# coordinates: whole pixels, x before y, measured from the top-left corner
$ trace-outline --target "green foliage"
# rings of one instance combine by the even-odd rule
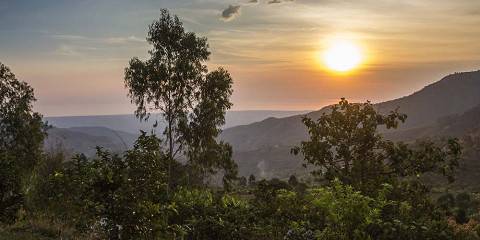
[[[55,215],[74,225],[80,232],[96,230],[100,236],[104,236],[111,239],[122,238],[138,238],[147,239],[162,236],[166,230],[164,217],[166,210],[166,176],[167,168],[165,160],[167,157],[160,147],[160,140],[153,135],[142,134],[136,142],[133,149],[126,152],[123,157],[111,154],[99,148],[95,159],[89,161],[82,155],[77,156],[70,162],[65,162],[61,169],[50,175],[49,180],[39,187],[38,197],[48,200],[44,205]]]
[[[42,156],[42,146],[45,135],[45,125],[43,124],[41,115],[33,111],[32,105],[35,100],[33,90],[27,83],[17,80],[15,76],[8,67],[0,63],[0,181],[0,222],[5,222],[10,223],[15,219],[17,211],[22,205],[25,188],[32,170],[35,166]]]
[[[133,103],[137,105],[136,115],[141,119],[148,118],[150,110],[160,111],[167,124],[164,130],[167,145],[168,165],[168,187],[172,185],[172,168],[175,164],[175,157],[184,151],[191,169],[187,172],[195,176],[189,177],[203,179],[219,170],[224,170],[224,180],[227,185],[236,175],[236,165],[231,159],[232,151],[229,145],[222,142],[218,143],[216,139],[225,120],[225,113],[232,105],[229,100],[232,90],[232,80],[229,73],[221,68],[209,73],[206,64],[210,54],[206,38],[197,37],[194,33],[186,31],[177,16],[172,16],[166,9],[162,9],[160,18],[150,25],[147,40],[153,47],[149,52],[151,58],[143,62],[137,58],[133,58],[125,71],[125,85],[129,90],[129,95]]]
[[[123,156],[113,155],[99,148],[97,158],[89,160],[80,155],[67,162],[61,161],[62,155],[53,155],[37,168],[38,176],[49,176],[35,187],[33,193],[42,193],[36,199],[44,199],[44,205],[35,205],[54,216],[53,221],[65,223],[77,231],[76,235],[91,238],[126,239],[284,239],[292,240],[325,239],[383,239],[387,240],[414,239],[477,239],[475,224],[469,221],[467,225],[449,220],[446,214],[430,200],[429,190],[415,178],[408,180],[396,181],[392,184],[384,183],[372,194],[366,194],[335,178],[328,186],[309,187],[292,177],[288,183],[278,179],[255,181],[247,188],[242,188],[240,194],[215,191],[211,188],[191,186],[181,181],[169,197],[167,193],[167,156],[160,147],[160,140],[154,136],[149,136],[143,133],[137,141],[133,149],[126,152]],[[471,197],[461,195],[452,199],[473,213],[475,208]]]
[[[181,236],[185,239],[255,239],[255,219],[252,213],[252,209],[248,202],[232,195],[217,195],[208,190],[191,190],[181,189],[175,195],[172,201],[175,207],[175,213],[171,218],[170,224],[178,227],[177,236]]]
[[[333,106],[329,114],[324,113],[319,119],[315,121],[307,117],[303,119],[310,135],[310,139],[301,143],[301,145],[292,149],[293,154],[303,154],[306,163],[316,165],[317,169],[314,173],[324,177],[330,181],[337,178],[363,192],[372,195],[385,183],[393,183],[400,177],[417,177],[426,172],[438,172],[448,177],[449,180],[453,180],[453,174],[461,154],[461,147],[456,139],[451,139],[444,145],[440,145],[427,141],[419,143],[412,147],[404,143],[395,143],[383,139],[378,132],[378,127],[396,128],[400,122],[405,121],[406,115],[393,111],[388,115],[379,114],[370,102],[359,104],[351,104],[343,98],[338,104]]]
[[[13,223],[15,220],[17,211],[21,208],[23,201],[23,195],[22,191],[21,180],[19,176],[15,165],[15,161],[9,156],[4,153],[0,158],[0,222],[9,223]]]
[[[480,221],[479,214],[480,200],[474,195],[470,194],[466,192],[461,192],[455,195],[451,193],[446,193],[440,196],[437,200],[437,205],[449,216],[453,217],[457,223],[461,224],[465,224],[472,220]]]
[[[237,169],[236,165],[232,160],[232,149],[230,145],[223,142],[217,143],[216,139],[221,131],[219,127],[225,124],[225,113],[232,105],[229,100],[230,96],[233,92],[232,87],[233,82],[229,74],[226,70],[220,68],[219,70],[207,74],[203,83],[199,86],[198,99],[198,103],[195,107],[190,115],[190,121],[182,130],[187,146],[186,154],[188,157],[189,165],[195,175],[200,175],[203,179],[210,175],[215,174],[217,169],[221,169],[225,170],[224,177],[224,184],[227,185],[237,176]]]
[[[312,198],[312,204],[316,209],[324,214],[326,221],[326,226],[319,234],[319,239],[370,239],[368,232],[368,226],[379,220],[381,209],[385,203],[380,199],[376,201],[363,195],[359,192],[354,191],[352,187],[346,186],[342,186],[337,180],[331,189],[317,189],[312,192],[310,198]]]

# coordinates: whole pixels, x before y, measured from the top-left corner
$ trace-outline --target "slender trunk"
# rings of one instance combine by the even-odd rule
[[[169,197],[169,194],[171,186],[171,171],[173,160],[174,142],[173,144],[172,122],[171,117],[170,115],[168,122],[168,132],[169,146],[169,150],[168,169],[168,177],[167,182],[168,180],[167,189],[167,197]]]

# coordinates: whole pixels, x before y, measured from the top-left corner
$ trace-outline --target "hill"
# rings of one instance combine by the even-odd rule
[[[122,152],[131,147],[138,136],[140,130],[149,131],[152,127],[153,121],[157,116],[153,116],[148,122],[141,122],[132,114],[126,114],[124,115],[83,116],[47,117],[44,120],[54,127],[48,131],[48,137],[45,143],[45,149],[50,150],[57,148],[61,148],[70,153],[83,153],[89,156],[93,156],[97,145],[115,152]],[[262,110],[254,111],[228,111],[226,117],[226,127],[248,124],[257,121],[259,121],[272,116],[281,117],[305,113],[308,111],[284,111]],[[161,129],[161,122],[159,127]]]
[[[434,123],[428,126],[386,133],[384,137],[397,141],[412,141],[419,138],[453,137],[462,138],[469,135],[475,135],[480,129],[480,105],[478,105],[461,114],[455,114],[440,118]]]
[[[96,147],[100,146],[113,152],[120,153],[132,147],[137,135],[102,127],[75,127],[73,128],[52,128],[48,130],[48,135],[44,145],[45,149],[48,151],[60,149],[72,154],[77,153],[82,153],[88,156],[94,156],[96,151]]]
[[[430,128],[434,129],[442,126],[437,123],[453,117],[472,114],[467,112],[480,104],[480,71],[457,73],[448,76],[408,96],[374,105],[381,112],[388,112],[399,107],[399,111],[408,115],[407,122],[394,132],[385,132],[393,139],[398,132],[407,135],[411,130],[409,138],[425,137],[437,132],[436,129],[421,135],[419,129],[425,131]],[[280,161],[265,150],[273,148],[288,155],[290,147],[298,144],[307,137],[306,130],[301,121],[302,115],[283,118],[269,118],[262,121],[247,125],[234,127],[226,130],[221,134],[221,139],[232,144],[235,156],[243,172],[250,172],[259,175],[263,171],[257,167],[249,168],[244,166],[254,166],[263,160],[263,165],[270,166],[273,173],[265,174],[270,176],[280,172],[285,172],[285,166],[293,165],[298,166],[299,159],[292,156],[284,157]],[[456,120],[449,120],[458,123],[455,128],[465,128],[464,132],[469,130],[476,121],[466,121],[461,123]],[[306,114],[312,118],[316,118],[329,110],[329,106],[317,111]],[[282,174],[278,177],[287,177]],[[252,159],[253,154],[257,160]]]
[[[447,185],[455,190],[464,190],[480,191],[479,181],[480,177],[480,105],[479,105],[462,114],[448,116],[440,119],[435,123],[430,126],[402,131],[386,134],[387,138],[398,141],[413,141],[417,139],[427,138],[431,139],[436,138],[455,137],[460,139],[463,147],[463,154],[457,174],[457,179],[453,185]],[[437,186],[445,187],[447,183],[441,181],[441,178],[432,178],[431,181]]]
[[[304,173],[301,159],[290,154],[290,148],[308,137],[301,119],[305,114],[312,118],[317,118],[322,114],[330,110],[329,106],[313,112],[285,111],[228,111],[226,128],[220,138],[232,144],[234,151],[234,157],[239,165],[240,175],[248,175],[252,173],[261,177],[286,177],[293,173]],[[413,141],[418,138],[442,136],[454,136],[461,137],[479,127],[480,117],[480,71],[457,73],[448,76],[408,96],[393,100],[375,104],[376,109],[384,113],[397,108],[408,115],[407,122],[395,131],[384,132],[386,137],[393,140]],[[113,115],[105,116],[49,117],[45,119],[57,128],[51,129],[45,147],[50,148],[61,145],[70,152],[82,152],[88,155],[93,155],[97,146],[101,146],[116,152],[121,152],[131,146],[138,135],[138,129],[148,130],[152,123],[139,122],[133,115]]]

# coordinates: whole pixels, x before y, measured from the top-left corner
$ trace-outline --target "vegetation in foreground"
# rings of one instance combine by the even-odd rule
[[[161,134],[143,132],[132,148],[119,156],[99,147],[95,158],[89,159],[80,154],[69,160],[61,152],[45,153],[41,150],[46,127],[39,114],[32,111],[33,91],[26,83],[18,81],[7,67],[0,63],[0,218],[0,238],[11,239],[282,239],[294,240],[325,239],[365,240],[373,239],[479,239],[478,196],[466,193],[454,194],[445,193],[434,199],[429,188],[422,180],[425,174],[436,174],[452,181],[461,156],[461,146],[456,139],[433,142],[429,141],[410,144],[387,141],[377,132],[379,128],[394,128],[406,120],[406,116],[396,111],[386,115],[378,114],[370,103],[352,104],[343,99],[331,111],[317,119],[303,119],[311,138],[293,149],[291,153],[303,155],[306,165],[314,165],[316,183],[308,185],[291,176],[288,182],[276,179],[257,181],[254,176],[238,179],[230,145],[216,141],[226,112],[231,106],[230,100],[232,79],[225,69],[208,72],[205,63],[209,55],[207,40],[185,31],[179,19],[162,9],[160,18],[151,25],[147,41],[153,45],[149,60],[132,59],[125,72],[125,84],[132,100],[138,107],[136,114],[142,120],[151,111],[160,111],[168,124]],[[223,187],[212,187],[211,181],[222,177]]]

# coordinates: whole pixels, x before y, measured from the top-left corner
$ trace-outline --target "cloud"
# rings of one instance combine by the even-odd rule
[[[230,21],[237,17],[239,15],[240,15],[241,6],[239,5],[229,5],[229,7],[224,10],[223,11],[221,15],[222,19],[225,21]]]
[[[228,8],[227,8],[222,11],[221,18],[224,21],[230,21],[234,19],[240,15],[241,9],[241,5],[229,5]],[[264,1],[268,4],[276,4],[289,2],[293,2],[296,0],[267,0],[269,1]],[[246,6],[252,5],[256,5],[260,3],[260,0],[248,0],[248,2],[245,2],[243,5]]]
[[[270,0],[269,2],[268,0],[268,4],[276,4],[286,2],[294,2],[294,0]]]
[[[55,39],[66,40],[87,40],[88,38],[84,36],[74,35],[57,34],[50,36]]]
[[[64,56],[80,56],[82,55],[75,47],[68,45],[61,44],[54,52],[54,54]]]
[[[145,42],[145,40],[132,35],[127,37],[89,37],[77,35],[60,34],[50,35],[54,39],[61,40],[71,42],[88,42],[93,43],[114,44],[120,44],[137,43],[141,43]]]
[[[145,40],[143,39],[141,39],[135,36],[130,36],[128,37],[112,37],[103,39],[104,41],[104,42],[112,44],[122,44],[136,42],[145,42]]]

